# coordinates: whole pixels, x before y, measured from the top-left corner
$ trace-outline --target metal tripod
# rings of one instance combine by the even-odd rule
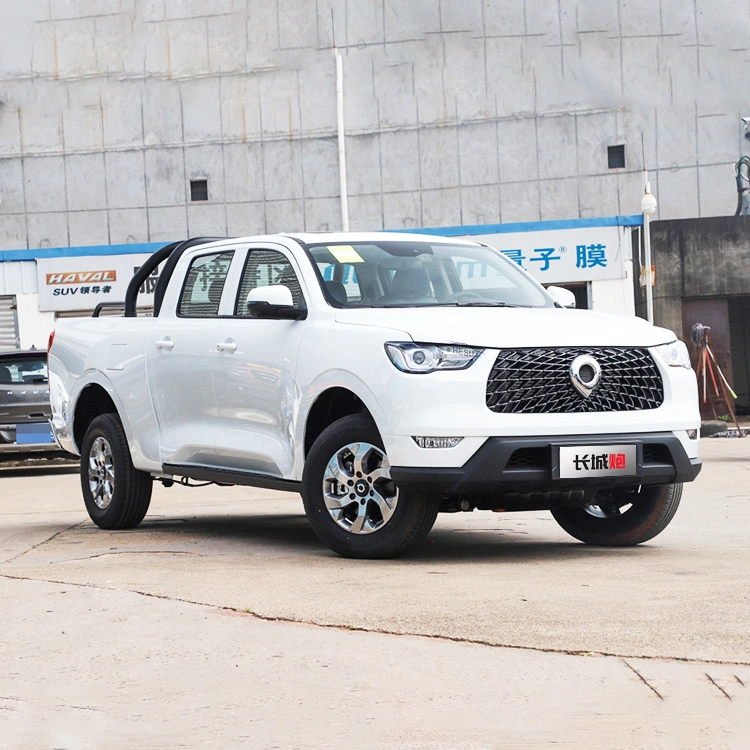
[[[709,382],[706,375],[710,376],[710,384],[717,399],[722,397],[738,431],[738,436],[742,437],[743,433],[736,416],[733,400],[738,397],[731,387],[718,364],[709,344],[710,327],[695,323],[691,331],[691,338],[697,349],[698,354],[697,375],[699,386],[702,378],[702,393],[703,403],[706,404],[709,394]]]

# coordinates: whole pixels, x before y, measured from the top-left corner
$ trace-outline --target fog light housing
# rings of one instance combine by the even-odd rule
[[[439,437],[417,436],[413,436],[413,439],[420,448],[425,448],[429,449],[436,448],[452,448],[459,444],[463,439],[463,437]]]
[[[697,439],[698,435],[698,431],[695,429],[689,429],[691,430],[687,430],[687,435],[689,439],[693,440]]]

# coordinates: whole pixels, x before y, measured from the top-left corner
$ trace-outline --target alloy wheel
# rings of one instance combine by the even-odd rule
[[[602,496],[596,504],[591,504],[584,507],[584,511],[588,514],[597,518],[607,519],[620,517],[632,507],[634,500],[634,493],[616,490],[611,492],[606,492],[600,493]]]
[[[109,507],[113,497],[115,476],[114,463],[111,446],[104,437],[100,436],[93,441],[89,454],[89,462],[88,474],[89,486],[93,500],[98,508],[105,510]]]
[[[398,504],[398,491],[390,476],[390,465],[386,454],[377,446],[364,442],[347,444],[334,454],[326,467],[323,478],[323,497],[328,512],[337,525],[352,534],[369,534],[379,530],[389,522]]]

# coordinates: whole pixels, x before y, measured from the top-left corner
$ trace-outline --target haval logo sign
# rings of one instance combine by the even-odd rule
[[[36,259],[40,311],[91,311],[101,302],[122,302],[125,298],[127,286],[133,275],[133,269],[146,261],[150,255],[141,253],[125,253],[108,255],[77,255],[43,258]],[[153,297],[153,289],[147,287],[139,297],[138,305],[147,306]]]
[[[82,271],[55,273],[46,273],[46,285],[50,286],[57,285],[97,283],[111,283],[117,281],[117,274],[115,270],[99,270],[95,271]]]

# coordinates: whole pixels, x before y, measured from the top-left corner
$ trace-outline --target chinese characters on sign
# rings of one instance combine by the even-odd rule
[[[81,294],[98,294],[100,293],[105,294],[109,294],[113,288],[109,285],[100,286],[96,285],[91,287],[87,286],[79,287],[77,291]],[[71,289],[70,292],[75,293],[76,289]],[[58,290],[54,290],[53,294],[57,294]]]
[[[632,259],[630,227],[612,226],[585,226],[580,227],[481,235],[471,237],[499,249],[509,259],[527,271],[543,284],[569,283],[605,279],[625,279],[627,275],[625,263]]]
[[[552,261],[561,260],[560,256],[555,254],[556,248],[535,248],[533,253],[538,253],[538,257],[531,257],[530,262],[537,262],[541,264],[539,270],[542,272],[547,271],[550,267]]]
[[[597,470],[617,470],[626,468],[626,455],[623,453],[604,453],[600,454],[585,454],[575,456],[573,460],[577,471],[586,470],[584,471]]]
[[[615,476],[637,476],[637,447],[634,443],[629,445],[593,446],[560,446],[559,451],[559,475],[560,479],[569,478]]]
[[[523,261],[527,258],[523,254],[522,249],[510,249],[501,251],[506,255],[512,260],[519,265],[523,267]]]
[[[606,250],[606,246],[600,243],[595,245],[578,245],[576,248],[576,266],[579,268],[588,268],[596,266],[606,267],[607,263]]]
[[[139,289],[139,294],[154,294],[159,277],[159,267],[157,267],[144,282]],[[133,269],[133,276],[140,270],[141,266],[135,266]]]
[[[607,247],[601,243],[586,245],[576,245],[576,268],[592,268],[596,266],[606,267],[608,262],[606,253]],[[563,259],[559,253],[567,252],[566,247],[557,248],[549,247],[547,248],[533,248],[533,255],[528,258],[531,263],[539,263],[538,271],[547,272],[552,266],[553,261],[559,261]],[[527,258],[521,249],[501,250],[506,256],[524,268],[524,262]]]

